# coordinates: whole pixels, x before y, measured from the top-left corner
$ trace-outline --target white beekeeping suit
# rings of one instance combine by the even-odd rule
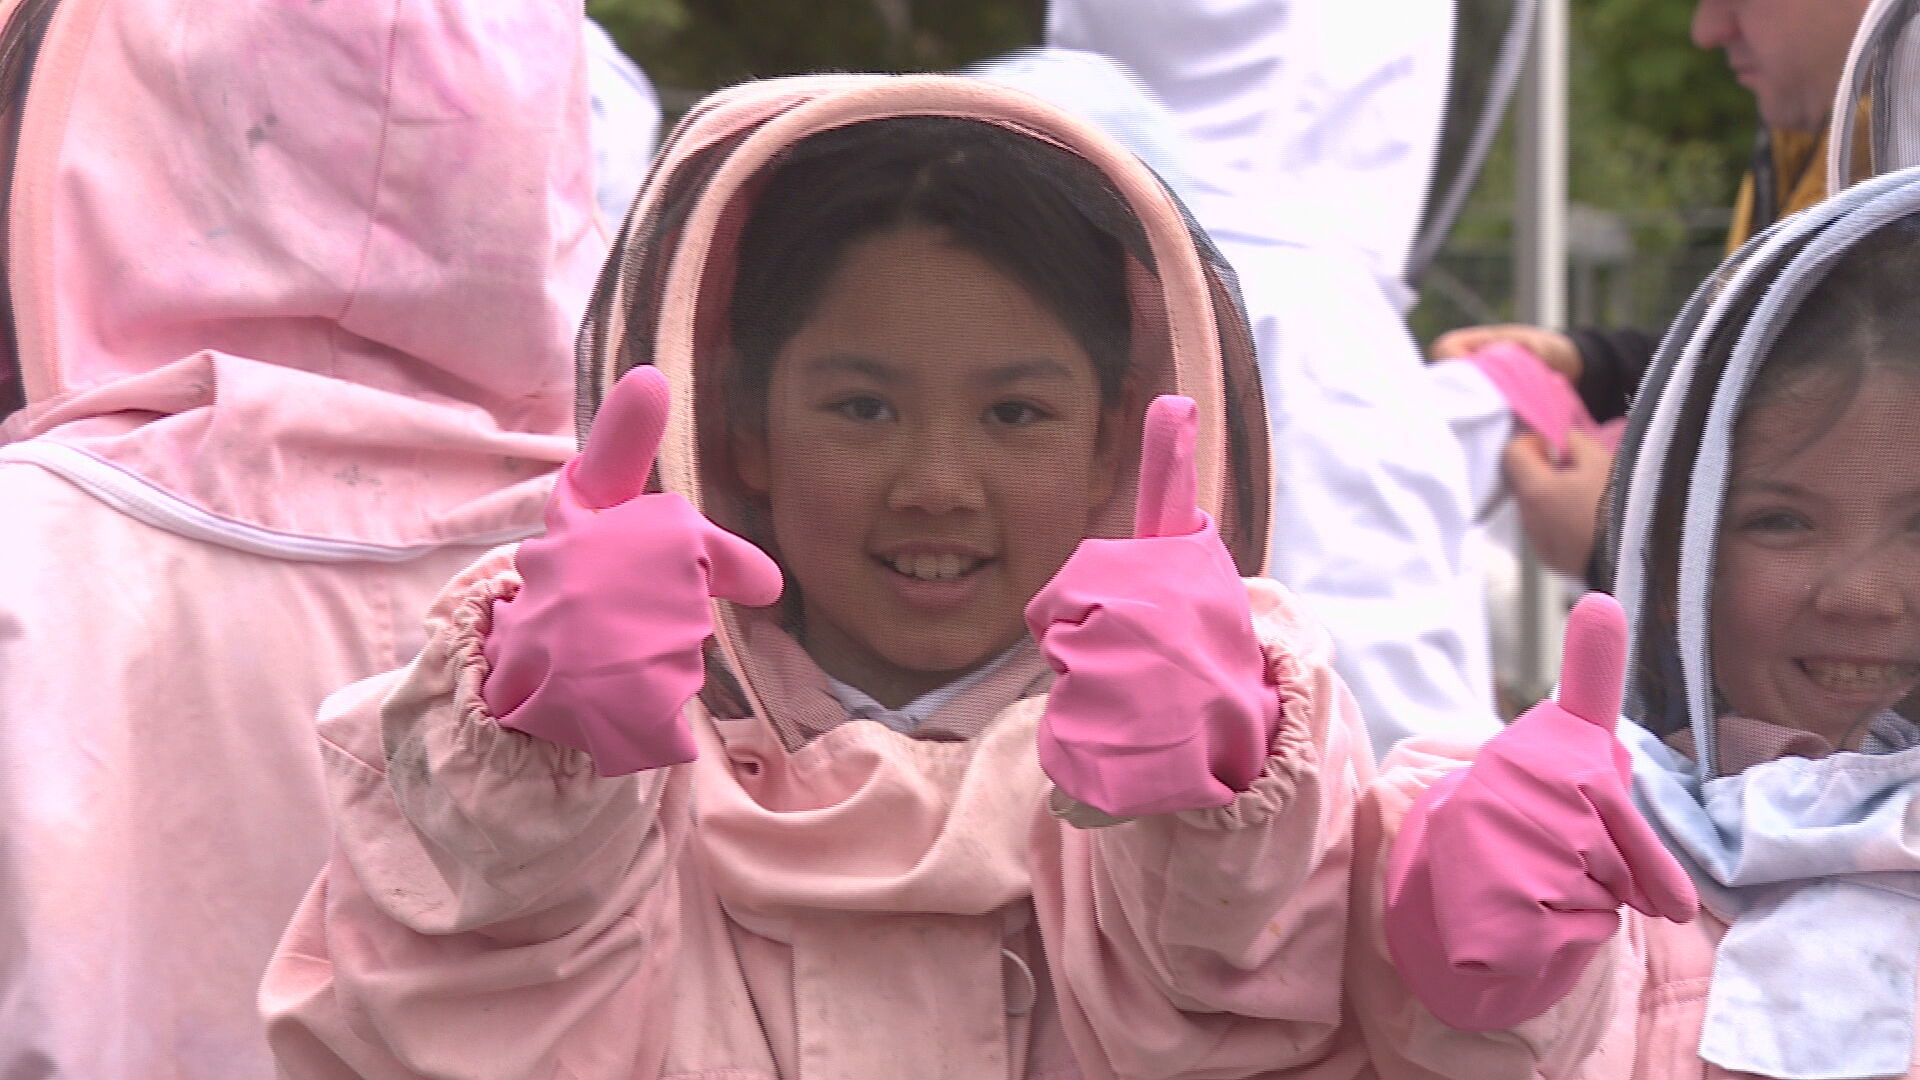
[[[1238,272],[1253,325],[1268,399],[1276,466],[1273,574],[1305,597],[1335,635],[1339,669],[1360,701],[1379,754],[1412,732],[1479,738],[1497,730],[1482,576],[1474,562],[1475,471],[1452,422],[1495,428],[1493,446],[1506,437],[1501,409],[1483,382],[1438,379],[1424,365],[1401,317],[1408,298],[1400,279],[1425,201],[1445,95],[1453,15],[1451,3],[1350,4],[1331,0],[1053,0],[1048,17],[1049,45],[1111,56],[1171,110],[1194,213]],[[1498,453],[1478,456],[1479,487],[1487,484]],[[1088,107],[1116,93],[1109,86],[1086,94]]]
[[[0,1077],[45,1080],[259,1080],[274,1073],[255,993],[282,930],[327,857],[331,828],[314,716],[332,691],[404,662],[420,648],[420,617],[451,575],[496,543],[537,533],[555,474],[573,452],[573,337],[608,248],[592,196],[580,0],[221,4],[183,0],[0,0],[0,105],[7,109],[0,194],[10,224],[0,248],[0,414],[0,546],[0,1011]]]
[[[1054,0],[1048,11],[1047,44],[1107,55],[1133,71],[1176,116],[1212,175],[1255,215],[1273,217],[1255,227],[1270,238],[1297,239],[1310,221],[1323,239],[1348,245],[1387,281],[1398,282],[1424,206],[1438,143],[1452,45],[1453,3],[1352,4],[1329,0]],[[1311,206],[1311,217],[1291,212]]]
[[[584,28],[591,113],[590,131],[594,154],[596,200],[612,231],[616,232],[648,171],[658,143],[663,112],[655,87],[644,71],[630,58],[598,23],[586,18]]]

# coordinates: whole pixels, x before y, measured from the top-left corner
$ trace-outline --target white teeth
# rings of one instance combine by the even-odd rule
[[[1868,692],[1894,689],[1914,681],[1920,674],[1920,664],[1860,664],[1832,661],[1803,661],[1802,666],[1812,680],[1824,688],[1840,692]]]
[[[923,554],[890,557],[885,560],[891,568],[901,574],[925,581],[954,581],[978,568],[982,561],[953,554]]]

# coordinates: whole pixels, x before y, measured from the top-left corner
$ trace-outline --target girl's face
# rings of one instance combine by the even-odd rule
[[[1837,748],[1857,749],[1866,720],[1903,699],[1920,681],[1920,422],[1920,379],[1873,369],[1837,420],[1832,414],[1832,399],[1821,376],[1790,386],[1744,418],[1737,434],[1720,540],[1711,621],[1715,680],[1734,714],[1820,734]]]
[[[812,314],[774,360],[764,435],[744,436],[735,447],[743,481],[768,499],[780,559],[802,598],[807,648],[824,670],[895,708],[995,657],[1024,635],[1023,607],[1075,549],[1114,487],[1117,472],[1093,361],[1063,324],[1015,281],[929,227],[908,227],[852,243]]]

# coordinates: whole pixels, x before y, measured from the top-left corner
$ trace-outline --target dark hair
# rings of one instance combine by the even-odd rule
[[[1898,370],[1920,375],[1920,228],[1920,214],[1896,220],[1876,230],[1848,249],[1803,299],[1769,351],[1744,404],[1744,413],[1815,374],[1833,374],[1845,380],[1830,407],[1843,412],[1869,370]]]
[[[1019,282],[1062,322],[1093,360],[1104,404],[1115,404],[1124,392],[1131,341],[1131,317],[1127,286],[1127,256],[1151,269],[1144,230],[1097,170],[1074,154],[997,124],[950,117],[906,117],[861,122],[808,137],[770,165],[740,237],[728,316],[734,355],[731,398],[743,421],[761,423],[774,358],[811,314],[847,248],[857,240],[912,224],[929,225]]]

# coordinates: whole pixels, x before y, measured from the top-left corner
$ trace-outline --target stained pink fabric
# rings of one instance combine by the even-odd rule
[[[52,14],[25,99],[9,212],[7,281],[29,402],[0,432],[0,558],[9,573],[0,615],[0,1075],[82,1080],[259,1080],[273,1071],[255,1000],[259,978],[299,897],[325,860],[331,833],[312,722],[328,693],[406,661],[423,643],[418,617],[450,575],[498,542],[533,533],[556,466],[571,452],[571,338],[606,245],[595,224],[578,2],[206,3],[195,0],[60,0]],[[10,25],[22,4],[5,0],[0,25]]]
[[[402,663],[420,647],[419,629],[396,618],[399,607],[424,602],[475,554],[473,547],[447,546],[404,562],[294,563],[178,536],[135,520],[37,465],[0,460],[8,587],[0,601],[0,938],[0,1060],[0,1074],[63,1080],[256,1080],[273,1072],[255,1001],[259,979],[289,917],[327,854],[330,834],[322,767],[313,745],[313,715],[341,684]]]
[[[572,370],[553,360],[555,342],[570,340],[606,246],[593,204],[578,4],[486,5],[473,0],[428,0],[373,11],[360,4],[271,3],[213,7],[187,0],[66,0],[56,7],[23,119],[10,214],[10,278],[28,407],[5,424],[8,439],[48,438],[77,448],[218,517],[278,532],[395,547],[500,540],[539,513],[555,464],[571,451]],[[208,467],[245,454],[247,469]]]
[[[282,1072],[294,1078],[565,1076],[593,1078],[982,1077],[1280,1076],[1358,1080],[1366,1066],[1340,1012],[1352,793],[1371,765],[1363,727],[1331,666],[1326,636],[1277,584],[1247,582],[1256,633],[1279,678],[1282,720],[1261,775],[1230,805],[1084,832],[1050,815],[1034,742],[1042,702],[1011,673],[955,707],[998,710],[979,737],[961,742],[916,742],[873,723],[844,723],[792,752],[759,720],[720,718],[689,706],[700,755],[688,765],[604,779],[585,753],[501,728],[480,697],[488,611],[518,585],[505,549],[457,576],[429,614],[427,647],[410,666],[336,694],[320,727],[322,756],[340,827],[332,861],[289,928],[261,993]],[[818,671],[790,641],[756,650],[761,693],[826,696]]]
[[[1461,360],[1481,371],[1501,394],[1520,423],[1547,441],[1557,461],[1566,457],[1569,434],[1576,433],[1597,439],[1610,451],[1617,449],[1624,430],[1624,420],[1596,423],[1570,382],[1531,352],[1516,344],[1501,342],[1481,349]]]
[[[677,493],[642,494],[665,427],[670,402],[665,377],[649,366],[628,373],[607,397],[582,453],[566,466],[546,511],[547,532],[521,546],[516,562],[524,583],[514,598],[498,601],[485,649],[491,672],[483,693],[501,725],[590,753],[601,775],[614,776],[693,760],[696,746],[680,710],[704,683],[703,644],[712,632],[711,601],[715,596],[757,608],[775,602],[783,589],[779,567],[754,545],[712,524]]]
[[[1123,817],[1225,806],[1259,774],[1278,719],[1279,704],[1253,633],[1244,587],[1208,516],[1195,505],[1194,438],[1198,412],[1191,399],[1165,395],[1152,402],[1146,415],[1134,537],[1120,540],[1086,540],[1026,609],[1030,630],[1058,676],[1040,724],[1038,746],[1042,767],[1064,793],[1111,816]]]
[[[1597,593],[1586,596],[1570,613],[1559,699],[1540,703],[1488,743],[1472,766],[1433,784],[1411,809],[1397,841],[1385,888],[1384,931],[1396,965],[1419,1001],[1446,1023],[1466,1030],[1498,1030],[1538,1017],[1570,990],[1600,947],[1618,931],[1620,905],[1684,923],[1698,908],[1691,881],[1632,803],[1630,758],[1616,737],[1626,657],[1626,621],[1617,601]]]

